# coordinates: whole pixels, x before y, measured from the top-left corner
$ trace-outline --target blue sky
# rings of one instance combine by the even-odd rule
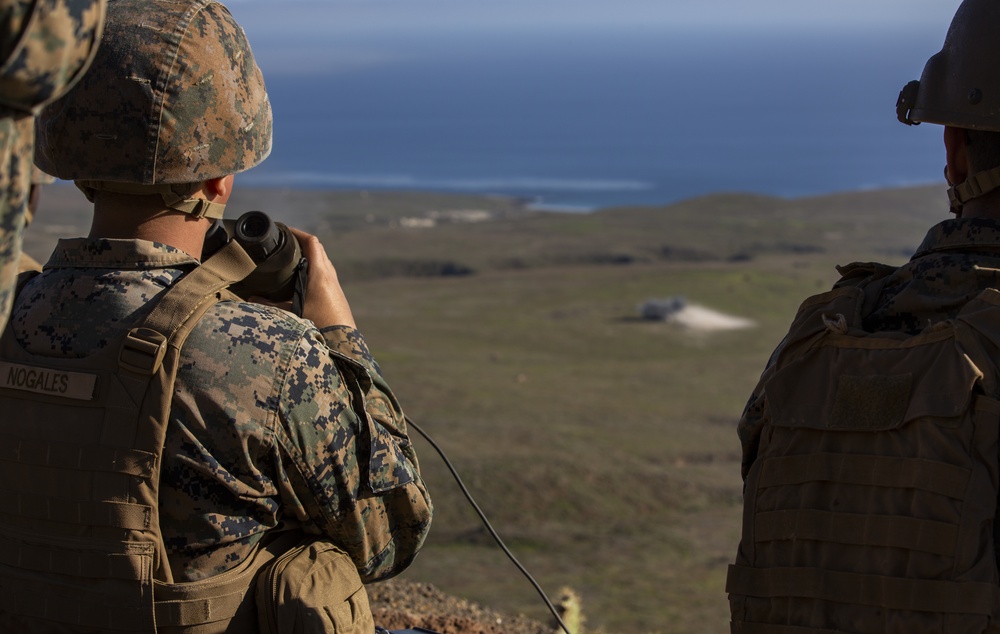
[[[279,3],[269,0],[228,0],[233,12],[249,31],[265,28],[307,33],[319,30],[443,30],[455,28],[484,28],[489,29],[588,26],[619,26],[730,27],[762,29],[807,25],[811,27],[876,26],[907,28],[939,27],[943,31],[958,5],[958,0],[285,0]]]
[[[925,52],[914,71],[939,48],[959,0],[280,0],[228,0],[227,4],[238,21],[244,26],[264,72],[297,73],[304,70],[334,72],[360,70],[414,55],[421,42],[447,48],[458,53],[481,47],[476,35],[488,36],[499,47],[517,47],[516,36],[587,32],[628,33],[640,30],[669,37],[702,34],[719,52],[728,53],[726,34],[764,38],[770,33],[833,34],[848,44],[852,37],[878,41],[880,34],[890,31],[907,34],[906,39]]]

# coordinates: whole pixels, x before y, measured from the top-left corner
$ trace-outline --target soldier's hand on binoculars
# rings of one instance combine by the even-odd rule
[[[336,271],[323,246],[316,236],[294,228],[288,228],[299,242],[303,255],[308,262],[308,278],[303,304],[302,317],[311,320],[320,328],[337,325],[345,325],[356,328],[354,318],[347,299],[341,287]]]

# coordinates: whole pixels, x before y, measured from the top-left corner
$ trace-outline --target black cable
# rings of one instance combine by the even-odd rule
[[[543,590],[533,577],[506,546],[468,490],[454,467],[444,452],[431,437],[412,421],[409,417],[404,415],[406,423],[420,434],[438,453],[456,481],[467,500],[476,512],[486,528],[500,548],[533,586],[555,618],[558,624],[566,634],[572,634]]]

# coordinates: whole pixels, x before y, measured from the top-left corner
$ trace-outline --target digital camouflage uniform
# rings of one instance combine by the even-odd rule
[[[899,331],[915,334],[929,325],[955,317],[966,304],[986,288],[996,288],[1000,279],[1000,220],[982,219],[950,219],[933,226],[909,262],[895,270],[887,279],[876,301],[864,317],[863,324],[866,332]],[[743,451],[742,474],[745,479],[756,457],[765,418],[763,386],[772,374],[771,369],[780,349],[779,345],[749,400],[737,428]],[[845,281],[886,265],[870,264],[846,269]]]
[[[9,310],[14,279],[17,273],[32,164],[33,146],[33,116],[39,108],[63,94],[85,71],[97,47],[103,25],[105,0],[0,0],[0,322],[4,323]]]
[[[211,307],[182,346],[164,445],[159,494],[160,525],[174,583],[210,578],[241,563],[266,533],[290,528],[321,536],[348,553],[362,579],[370,581],[400,572],[414,557],[430,526],[431,508],[399,408],[356,329],[340,326],[322,329],[286,311],[254,303],[225,300]],[[242,172],[264,161],[272,147],[272,114],[264,82],[244,33],[224,5],[212,0],[117,0],[108,4],[104,40],[89,72],[67,95],[46,107],[37,120],[36,164],[45,172],[74,182],[101,208],[101,195],[160,196],[164,207],[199,217],[220,217],[223,205],[194,196],[202,182]],[[101,349],[150,310],[158,295],[198,264],[194,258],[169,246],[136,240],[75,239],[60,242],[44,270],[23,289],[12,312],[11,333],[30,352],[41,356],[80,357]]]
[[[431,507],[398,405],[358,331],[345,325],[321,329],[285,311],[253,303],[222,301],[207,313],[184,344],[164,447],[160,491],[160,524],[175,581],[193,581],[230,569],[243,560],[265,532],[279,525],[325,536],[351,556],[363,580],[370,581],[398,573],[412,560],[429,530]],[[138,240],[71,239],[61,241],[43,271],[22,291],[11,315],[11,328],[18,342],[31,353],[59,357],[84,357],[104,347],[146,311],[155,297],[198,263],[193,258],[171,247]]]

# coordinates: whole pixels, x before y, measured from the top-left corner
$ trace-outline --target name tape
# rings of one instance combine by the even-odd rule
[[[70,372],[54,369],[0,362],[0,387],[43,394],[52,395],[78,400],[93,400],[98,375],[75,372]]]

